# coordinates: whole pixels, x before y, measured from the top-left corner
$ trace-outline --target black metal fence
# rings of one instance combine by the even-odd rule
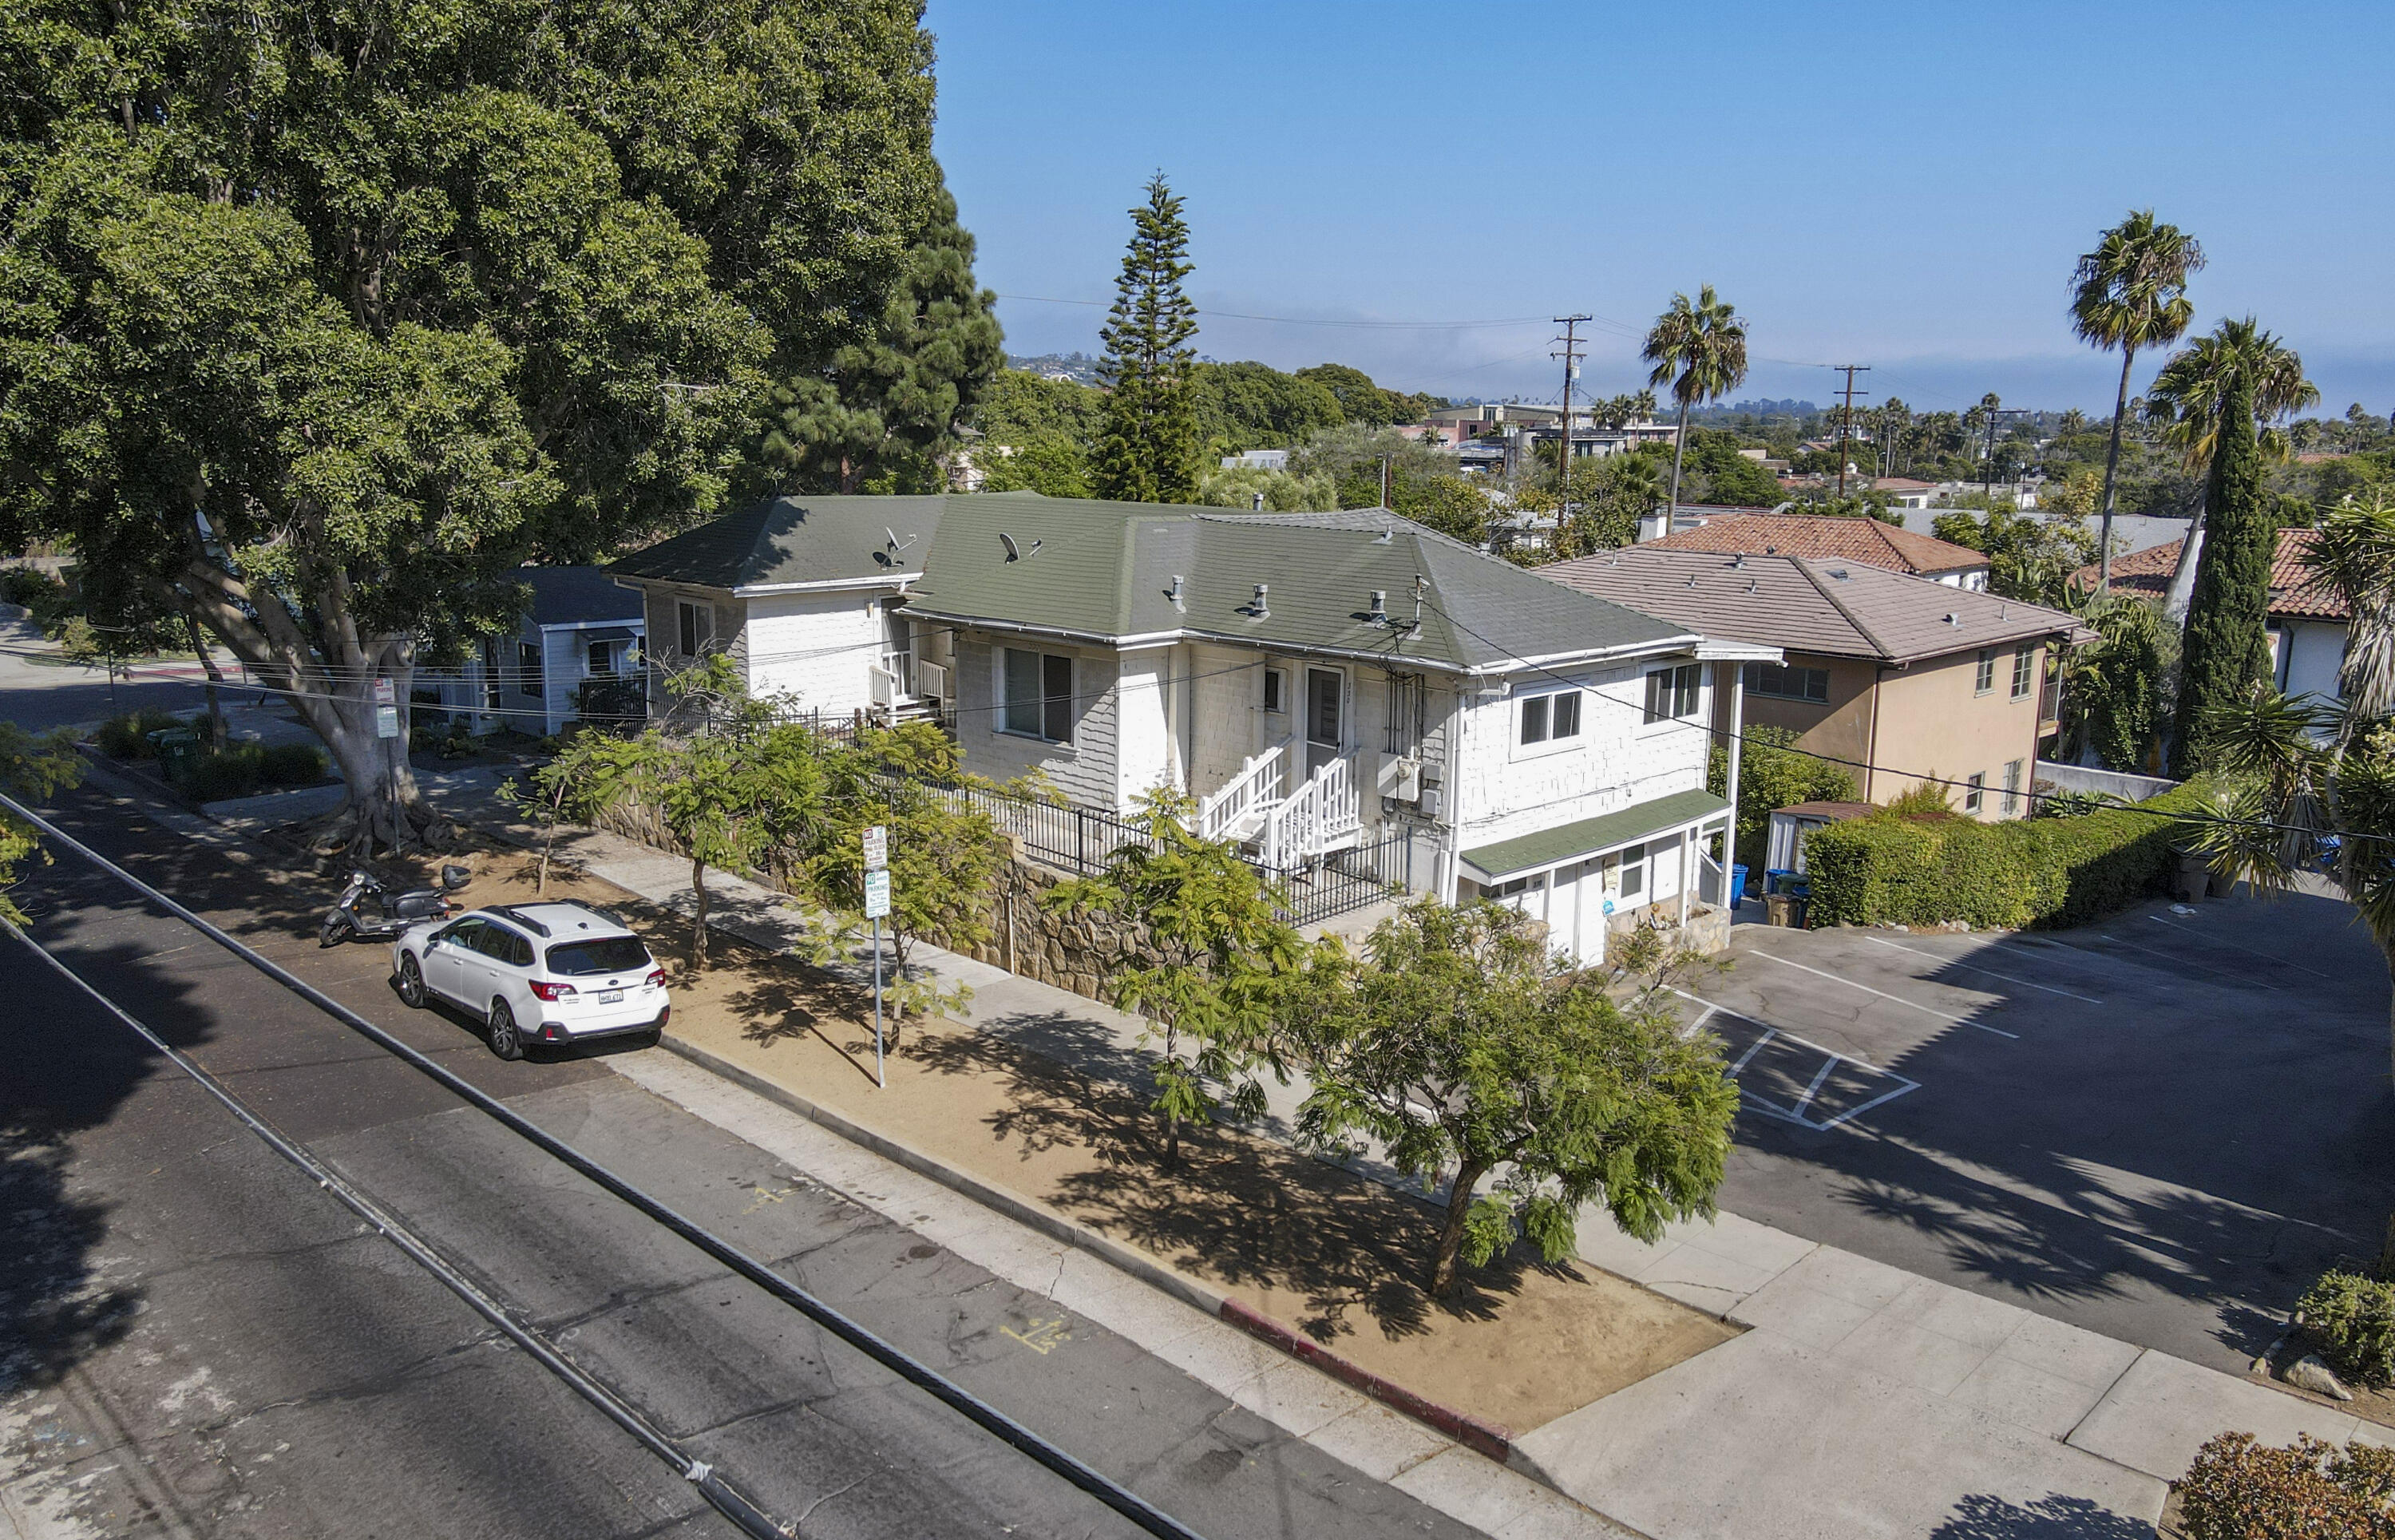
[[[1264,870],[1268,877],[1281,886],[1288,899],[1288,914],[1292,923],[1303,925],[1334,918],[1405,894],[1411,889],[1413,839],[1402,830],[1345,850],[1328,853],[1315,862],[1292,870]]]
[[[986,814],[999,830],[1013,838],[1023,854],[1042,863],[1083,877],[1099,873],[1115,849],[1129,843],[1144,843],[1155,848],[1156,841],[1145,829],[1110,813],[1043,802],[981,788],[968,787],[957,790],[967,807]]]

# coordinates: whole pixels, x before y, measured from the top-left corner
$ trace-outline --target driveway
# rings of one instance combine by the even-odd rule
[[[2080,930],[1999,936],[1736,928],[1733,973],[1700,989],[1745,1093],[1728,1178],[1718,1198],[1725,1210],[2107,1334],[2235,1373],[2270,1340],[2304,1287],[2330,1264],[2375,1260],[2395,1198],[2387,968],[2342,901],[2305,895],[2269,904],[2243,896],[2181,909],[2156,901]]]

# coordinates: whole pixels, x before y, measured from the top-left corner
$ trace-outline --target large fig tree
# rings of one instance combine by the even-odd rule
[[[0,540],[65,539],[89,569],[199,622],[281,688],[332,751],[351,789],[349,838],[405,845],[427,827],[405,761],[407,699],[416,669],[507,624],[523,597],[514,569],[528,560],[589,560],[711,512],[740,488],[769,386],[873,335],[913,245],[946,210],[930,145],[932,46],[910,0],[430,0],[403,8],[374,1],[20,0],[0,11]],[[401,735],[377,735],[377,685],[396,699]]]

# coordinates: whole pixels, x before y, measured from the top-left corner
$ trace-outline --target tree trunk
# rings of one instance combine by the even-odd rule
[[[1458,1276],[1458,1259],[1476,1184],[1490,1167],[1486,1163],[1466,1162],[1460,1166],[1448,1198],[1437,1250],[1428,1280],[1428,1292],[1435,1297],[1444,1297],[1453,1291]]]
[[[388,674],[393,691],[398,729],[396,737],[381,737],[374,676],[364,673],[334,679],[324,693],[311,692],[305,680],[295,682],[293,698],[301,715],[328,749],[349,790],[338,826],[351,851],[369,854],[377,846],[398,851],[423,845],[437,820],[420,801],[408,756],[411,711],[407,701],[413,672],[412,648],[404,648]]]
[[[220,707],[219,691],[221,677],[195,615],[186,606],[184,616],[191,643],[204,670],[205,708],[209,723],[210,747],[213,751],[222,752],[227,743],[227,725]]]
[[[2165,619],[2175,624],[2183,623],[2190,609],[2205,532],[2205,508],[2200,504],[2195,515],[2190,519],[2189,532],[2182,544],[2182,549],[2166,589],[2163,607]]]
[[[695,920],[691,953],[694,971],[703,973],[707,967],[707,951],[708,896],[705,879],[705,863],[694,855],[692,861],[693,886],[695,896]]]
[[[1667,537],[1673,533],[1673,524],[1676,512],[1681,486],[1688,409],[1687,404],[1684,401],[1680,405],[1674,449],[1674,464],[1669,504],[1663,535]]]
[[[2109,593],[2111,572],[2111,536],[2115,504],[2116,474],[2135,351],[2135,345],[2124,346],[2124,364],[2118,388],[2109,443],[2101,507],[2098,593]]]

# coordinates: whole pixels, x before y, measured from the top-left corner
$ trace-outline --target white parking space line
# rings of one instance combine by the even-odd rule
[[[1766,1027],[1765,1031],[1726,1072],[1729,1077],[1734,1078],[1740,1073],[1763,1047],[1778,1035],[1777,1029]],[[1753,1019],[1742,1017],[1739,1019]]]
[[[2162,959],[2179,967],[2194,967],[2233,982],[2273,992],[2287,992],[2283,988],[2256,978],[2230,975],[2227,970],[2191,959],[2183,957],[2105,933],[2098,933],[2102,940]],[[2051,942],[2052,945],[2067,946],[2067,943]]]
[[[1865,936],[1868,941],[2007,982],[2099,1005],[2105,1003],[2102,1000],[2017,977],[1962,960],[1950,958],[1921,949],[1905,946],[1874,936]]]
[[[2325,979],[2334,978],[2333,975],[2296,963],[2276,954],[2222,940],[2157,914],[2148,916],[2152,920],[2198,937],[2209,946],[2224,947],[2302,971]]]
[[[1819,1088],[1839,1061],[1835,1055],[1825,1056],[1823,1063],[1791,1110],[1791,1115],[1802,1119],[1806,1108],[1809,1106]]]
[[[1896,995],[1878,990],[1836,975],[1764,951],[1750,949],[1740,955],[1771,961],[1911,1008],[1952,1023],[1967,1026],[2017,1042],[2019,1035],[1932,1008]]]
[[[1734,1011],[1719,1009],[1720,1016],[1765,1028],[1762,1033],[1726,1072],[1733,1080],[1768,1045],[1776,1042],[1821,1055],[1823,1061],[1793,1108],[1775,1105],[1743,1084],[1740,1088],[1742,1107],[1818,1132],[1833,1131],[1859,1115],[1920,1087],[1920,1082],[1786,1031]],[[1862,1070],[1874,1079],[1893,1082],[1892,1088],[1821,1122],[1805,1115],[1821,1088],[1841,1064]]]

